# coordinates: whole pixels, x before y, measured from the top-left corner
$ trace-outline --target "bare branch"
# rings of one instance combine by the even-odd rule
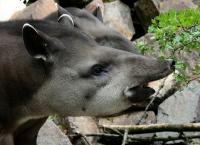
[[[183,135],[179,136],[181,135],[174,136],[160,137],[152,136],[154,137],[136,137],[132,135],[128,134],[130,135],[127,135],[127,139],[130,143],[130,140],[139,141],[149,142],[156,141],[161,141],[165,142],[168,141],[183,140],[191,139],[200,138],[200,135],[189,135],[185,136],[187,135],[181,136]],[[110,134],[102,133],[99,133],[95,134],[85,134],[86,137],[96,137],[111,138],[122,138],[122,136],[118,134]]]
[[[113,129],[117,130],[122,131],[124,132],[127,128],[129,131],[129,133],[146,133],[163,132],[187,132],[196,131],[200,131],[200,123],[189,123],[187,124],[159,124],[143,125],[102,125],[101,127],[105,129]]]
[[[126,145],[128,135],[128,131],[130,130],[126,129],[124,133],[122,144],[122,145]]]

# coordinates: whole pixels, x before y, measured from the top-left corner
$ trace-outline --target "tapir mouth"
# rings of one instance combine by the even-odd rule
[[[128,98],[131,102],[136,103],[144,101],[148,99],[149,99],[149,97],[155,93],[155,90],[149,86],[147,85],[150,83],[161,79],[167,76],[173,72],[175,68],[171,67],[172,68],[166,67],[164,70],[158,73],[148,77],[145,81],[141,82],[137,85],[135,84],[128,86],[124,89],[124,96]]]
[[[160,75],[158,75],[153,78],[149,78],[148,81],[146,81],[137,85],[133,84],[135,85],[127,86],[124,90],[124,96],[128,98],[130,102],[136,103],[144,101],[148,99],[152,95],[156,92],[153,88],[148,85],[150,83],[161,79],[169,75],[172,72],[170,72]]]
[[[136,103],[146,99],[148,98],[155,93],[155,90],[147,85],[149,84],[147,83],[139,85],[138,86],[134,86],[126,87],[124,91],[124,95],[132,102]]]

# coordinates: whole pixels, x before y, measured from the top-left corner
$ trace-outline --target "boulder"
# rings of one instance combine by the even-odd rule
[[[178,123],[184,123],[199,122],[200,120],[200,83],[197,81],[192,81],[186,87],[179,91],[178,91],[173,95],[166,100],[159,106],[158,111],[157,119],[157,123],[169,123],[173,124]],[[164,133],[157,133],[157,136],[163,137],[170,136],[179,135],[176,133],[162,132]],[[191,133],[194,135],[195,135],[195,133]]]
[[[104,3],[104,15],[103,20],[104,18],[104,23],[110,27],[114,28],[116,30],[122,34],[129,39],[131,39],[133,34],[134,34],[133,22],[132,21],[130,12],[130,8],[126,5],[118,0],[115,1],[107,3]]]
[[[160,123],[183,123],[196,122],[199,117],[200,113],[199,114],[200,108],[199,109],[200,105],[200,83],[196,81],[192,81],[192,82],[187,85],[189,86],[187,86],[181,90],[176,92],[175,94],[171,96],[160,105],[158,109],[157,122]]]
[[[32,19],[36,20],[39,19],[43,19],[47,17],[48,16],[49,16],[54,13],[57,12],[58,8],[55,2],[53,1],[55,0],[39,0],[26,7],[27,8],[22,11],[19,11],[12,15],[13,16],[9,19],[13,20],[28,19]]]
[[[72,145],[68,138],[58,127],[53,121],[49,120],[47,120],[45,124],[42,127],[39,132],[37,140],[37,144],[40,145]]]
[[[78,133],[84,134],[99,133],[99,130],[96,123],[95,119],[94,119],[91,117],[68,117],[65,119],[67,119],[65,123],[65,124],[67,127],[67,131],[69,134]],[[81,145],[79,144],[83,145],[86,144],[86,145],[88,144],[83,142],[85,142],[85,139],[84,139],[80,137],[81,138],[72,138],[73,142],[73,145]],[[96,142],[96,138],[94,137],[89,137],[91,138],[87,138],[87,141],[91,143],[89,144],[95,144]]]
[[[151,21],[154,17],[159,15],[158,4],[156,0],[139,0],[134,4],[135,14],[136,14],[138,18],[140,23],[147,32],[148,28],[148,27],[151,23]]]

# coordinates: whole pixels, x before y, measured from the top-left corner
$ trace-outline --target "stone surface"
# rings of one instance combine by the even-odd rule
[[[136,2],[134,8],[136,12],[138,18],[140,22],[144,28],[144,30],[147,30],[149,25],[151,24],[151,19],[155,18],[154,17],[159,15],[158,4],[156,0],[140,0]]]
[[[164,96],[166,97],[167,94],[172,91],[176,89],[176,82],[173,74],[170,75],[160,80],[151,82],[147,85],[155,90],[155,94],[154,92],[153,96],[156,95],[156,97],[162,98]]]
[[[135,31],[134,30],[132,21],[129,7],[118,0],[116,0],[116,1],[108,3],[103,3],[105,4],[104,11],[104,23],[109,26],[113,28],[122,34],[129,39],[131,39]]]
[[[98,125],[135,125],[140,119],[143,114],[143,111],[138,111],[140,112],[135,112],[128,114],[123,115],[115,117],[112,117],[99,119],[99,121]],[[155,112],[150,111],[146,113],[148,114],[148,116],[143,123],[144,124],[152,124],[156,122],[156,117],[154,113]]]
[[[5,21],[9,20],[12,15],[18,11],[19,11],[25,8],[26,7],[23,3],[22,1],[18,0],[0,0],[0,21]]]
[[[72,145],[67,136],[55,125],[53,121],[49,120],[47,120],[45,124],[42,127],[39,132],[37,140],[37,145]]]
[[[200,120],[200,83],[196,82],[198,81],[194,81],[190,83],[189,84],[189,85],[182,90],[178,91],[173,95],[166,100],[159,106],[157,118],[157,123],[182,123],[199,122]],[[164,137],[171,135],[169,136],[179,135],[176,133],[168,133],[165,132],[161,133],[157,133],[158,136],[166,136]],[[195,134],[193,133],[192,133],[193,135]]]
[[[13,20],[28,19],[43,19],[48,16],[57,11],[58,9],[56,3],[55,4],[54,0],[38,0],[21,11],[18,12],[12,15],[13,16],[9,19]]]
[[[95,119],[94,119],[91,117],[67,117],[68,134],[69,133],[79,133],[84,134],[95,133],[99,133],[99,130],[96,123]],[[81,138],[79,138],[75,140],[73,138],[73,145],[85,144],[83,139]],[[96,142],[96,138],[94,137],[89,137],[91,138],[87,138],[87,142],[88,140],[90,143],[91,144],[95,144]]]
[[[159,8],[160,12],[164,12],[169,10],[172,9],[178,10],[190,8],[197,8],[197,4],[196,6],[192,1],[193,0],[158,0],[160,1],[159,6]]]
[[[83,133],[81,134],[94,133],[98,133],[99,131],[97,126],[96,123],[95,119],[94,119],[91,117],[69,117],[67,118],[69,123],[70,123],[71,128],[69,129],[76,130],[78,132]]]
[[[193,0],[193,3],[199,6],[197,7],[200,7],[200,0]]]
[[[139,121],[143,115],[145,113],[142,111],[138,111],[140,112],[134,112],[129,114],[121,115],[121,116],[105,118],[99,119],[98,125],[127,125],[136,125]],[[142,121],[141,124],[152,124],[156,123],[156,117],[154,112],[150,111],[148,111],[147,114],[147,118]],[[134,137],[153,137],[154,135],[154,133],[148,133],[144,134],[133,134]]]
[[[200,83],[196,82],[198,81],[192,81],[187,87],[182,90],[178,91],[173,95],[171,96],[160,105],[158,111],[157,122],[160,123],[184,123],[195,122],[198,117],[199,108],[200,102],[199,104],[200,96]]]

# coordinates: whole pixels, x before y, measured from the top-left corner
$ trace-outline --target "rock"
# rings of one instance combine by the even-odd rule
[[[120,116],[115,117],[103,118],[99,119],[98,124],[98,125],[102,126],[100,125],[133,125],[137,124],[140,119],[142,116],[144,112],[142,111],[138,111],[140,112],[134,112],[129,114],[125,114]],[[148,115],[144,122],[141,123],[143,124],[152,124],[156,122],[156,118],[154,112],[150,111],[148,111],[147,114]]]
[[[19,0],[0,0],[0,21],[5,21],[9,20],[12,15],[18,11],[19,11],[25,8],[26,6],[27,5],[23,4],[23,2]]]
[[[67,136],[55,125],[53,121],[49,120],[47,120],[45,124],[42,127],[39,132],[37,140],[37,144],[40,145],[72,145]]]
[[[131,39],[133,34],[134,34],[134,30],[129,7],[118,0],[116,0],[116,1],[108,3],[103,3],[105,4],[104,11],[104,23],[109,26],[113,28],[124,35],[126,37],[129,39]]]
[[[173,123],[171,124],[178,123],[185,123],[196,122],[200,121],[200,83],[199,83],[196,81],[192,81],[192,82],[188,84],[189,85],[182,90],[178,91],[173,95],[166,100],[159,106],[157,118],[157,123]],[[163,132],[165,133],[157,133],[157,135],[161,137],[170,135],[171,136],[177,135],[177,133],[169,133]],[[193,135],[195,134],[193,133],[192,133]]]
[[[161,12],[165,12],[171,9],[179,10],[183,9],[192,8],[197,8],[197,4],[196,6],[192,1],[193,0],[158,0],[160,1],[159,6],[160,13]]]
[[[35,20],[39,19],[43,19],[55,12],[57,12],[58,9],[56,3],[55,4],[54,0],[39,0],[26,7],[25,9],[14,14],[12,16],[10,19],[12,20],[29,19],[35,19]]]
[[[176,83],[175,78],[173,74],[170,75],[160,80],[151,82],[147,85],[155,90],[155,94],[154,92],[153,96],[156,95],[156,97],[162,98],[163,97],[167,97],[168,93],[170,93],[176,90]]]
[[[98,125],[127,125],[136,125],[139,121],[143,115],[145,113],[142,111],[138,111],[140,112],[135,112],[128,114],[123,115],[115,117],[103,118],[99,119]],[[141,124],[152,124],[156,123],[156,117],[154,112],[150,111],[148,111],[147,114],[147,118],[142,121]],[[144,134],[133,134],[134,137],[153,137],[154,135],[154,133],[148,133]]]
[[[84,134],[95,133],[99,133],[99,129],[98,128],[95,120],[91,117],[67,117],[67,123],[68,133],[79,133]],[[83,143],[82,142],[84,142],[82,138],[77,138],[75,141],[73,138],[73,145],[79,145],[81,141],[81,143],[81,144],[85,144]],[[89,143],[91,144],[95,144],[96,142],[96,138],[94,137],[89,137],[91,138],[87,138],[87,141],[91,142]]]
[[[143,26],[144,30],[147,30],[149,25],[151,24],[151,21],[154,17],[159,15],[158,4],[156,0],[139,0],[135,3],[134,7],[137,16],[141,25]]]
[[[200,0],[193,0],[193,3],[199,6],[197,7],[200,7]]]
[[[182,90],[178,91],[173,95],[166,100],[159,106],[157,120],[158,123],[186,123],[198,121],[196,119],[200,116],[198,116],[200,101],[199,103],[200,97],[200,83],[196,82],[198,81],[192,81],[187,87]]]

